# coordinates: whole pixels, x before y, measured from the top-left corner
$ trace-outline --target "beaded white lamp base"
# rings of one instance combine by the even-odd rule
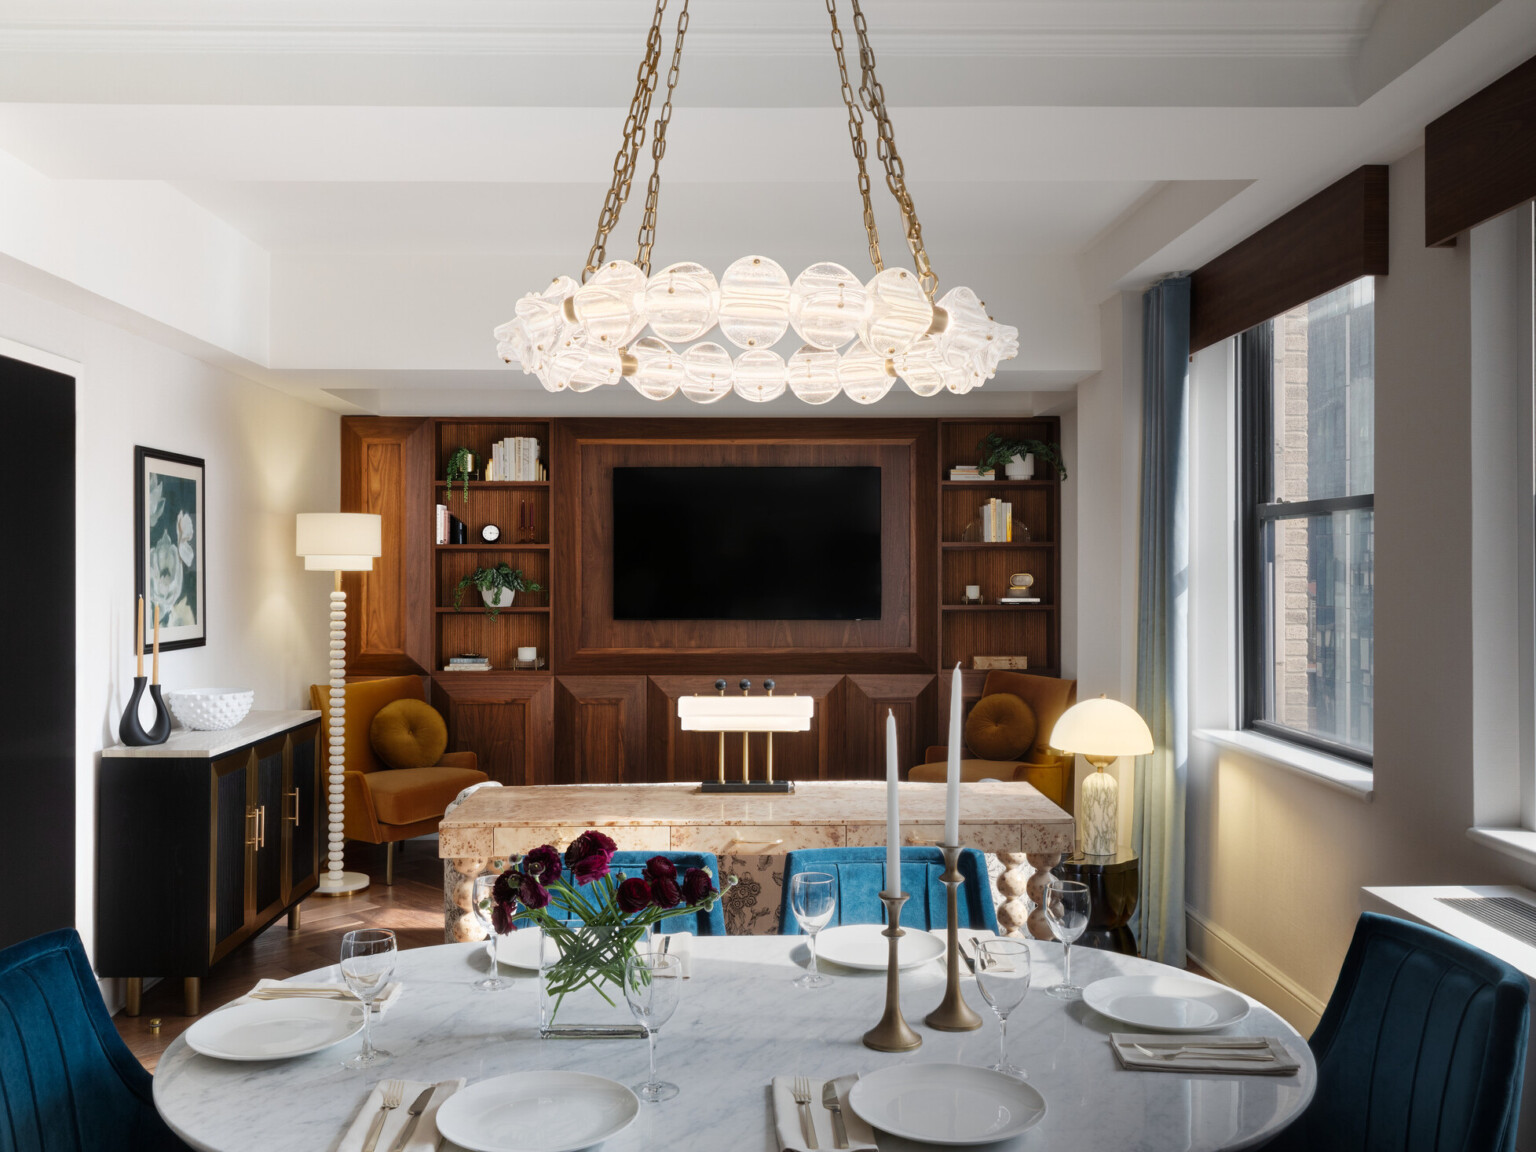
[[[344,744],[346,713],[345,667],[346,593],[340,589],[340,571],[336,575],[336,588],[331,592],[330,669],[330,720],[328,798],[328,853],[327,870],[321,874],[317,894],[329,896],[348,895],[368,888],[371,882],[366,874],[343,870],[345,839]]]
[[[1082,816],[1081,851],[1088,855],[1115,855],[1118,847],[1118,784],[1115,777],[1103,769],[1110,761],[1099,761],[1089,757],[1097,769],[1082,780],[1080,806]]]

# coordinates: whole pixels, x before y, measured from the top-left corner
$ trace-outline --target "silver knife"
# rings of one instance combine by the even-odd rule
[[[420,1115],[424,1112],[437,1088],[435,1084],[426,1088],[416,1099],[409,1108],[409,1118],[391,1148],[390,1152],[403,1152],[419,1121]]]
[[[836,1149],[845,1149],[850,1147],[835,1080],[829,1080],[824,1083],[822,1098],[823,1106],[831,1112],[833,1119],[834,1141]]]
[[[974,940],[966,937],[960,937],[958,940],[958,949],[960,957],[963,959],[971,973],[974,975],[976,971],[976,963],[968,951],[966,947],[968,940],[974,945]]]

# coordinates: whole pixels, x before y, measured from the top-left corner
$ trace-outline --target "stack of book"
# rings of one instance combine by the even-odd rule
[[[491,671],[491,664],[488,658],[478,654],[466,653],[450,657],[448,664],[444,667],[443,671]]]
[[[450,514],[446,505],[440,503],[436,505],[435,518],[435,544],[442,545],[449,543],[449,536]]]
[[[485,479],[493,481],[537,481],[547,479],[547,474],[539,458],[540,446],[536,437],[509,437],[493,444],[491,458]]]
[[[965,466],[957,466],[950,469],[949,479],[953,481],[990,481],[994,477],[992,472],[982,472],[978,466],[969,465]]]
[[[1012,526],[1011,503],[994,498],[980,508],[982,542],[1012,542]]]

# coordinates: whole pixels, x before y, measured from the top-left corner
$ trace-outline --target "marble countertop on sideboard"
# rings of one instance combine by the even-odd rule
[[[175,728],[165,743],[138,747],[115,744],[102,750],[102,756],[108,758],[169,758],[212,759],[234,751],[270,736],[281,733],[301,724],[319,719],[320,713],[314,710],[282,710],[260,711],[253,710],[238,724],[228,729],[209,731]]]

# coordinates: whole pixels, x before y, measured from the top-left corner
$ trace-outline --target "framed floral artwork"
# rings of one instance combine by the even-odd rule
[[[146,645],[155,620],[159,619],[161,650],[195,647],[206,644],[205,489],[204,460],[139,446],[135,448],[135,534],[136,592],[145,598]]]

